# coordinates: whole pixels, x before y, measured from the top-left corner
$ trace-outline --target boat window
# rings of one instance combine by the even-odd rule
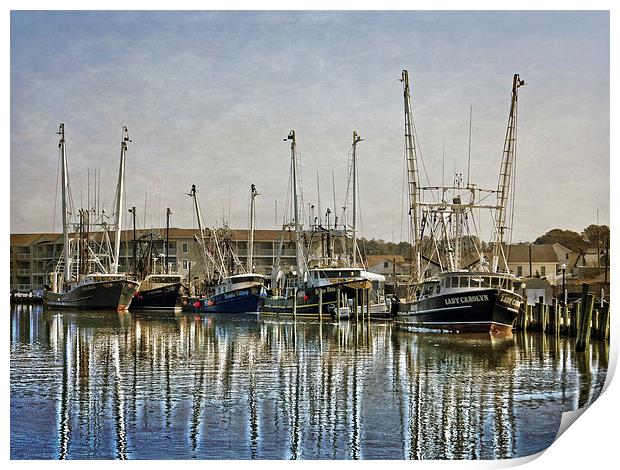
[[[439,294],[441,289],[439,283],[436,287],[436,294]]]
[[[490,277],[486,277],[482,278],[482,286],[485,287],[489,287],[491,286],[491,282]]]
[[[180,282],[180,276],[179,278],[175,277],[152,277],[148,280],[152,283],[171,283]]]
[[[458,277],[452,277],[451,280],[451,287],[458,287]]]
[[[231,280],[232,284],[236,284],[248,282],[261,282],[261,278],[257,276],[243,276],[245,277],[236,278]]]
[[[499,279],[495,277],[491,278],[491,285],[494,286],[498,286],[499,284]]]
[[[469,278],[461,275],[459,283],[459,287],[469,287]]]

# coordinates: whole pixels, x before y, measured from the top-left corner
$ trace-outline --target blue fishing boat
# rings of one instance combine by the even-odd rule
[[[215,288],[215,293],[202,300],[201,312],[206,313],[258,313],[267,295],[267,290],[265,285],[267,280],[265,276],[253,273],[248,274],[240,274],[227,277],[219,284]]]

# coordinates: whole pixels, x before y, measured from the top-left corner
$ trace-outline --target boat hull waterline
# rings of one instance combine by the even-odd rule
[[[131,305],[131,310],[146,309],[170,309],[181,310],[181,292],[183,287],[181,283],[178,283],[142,291],[138,290],[134,295]]]
[[[398,308],[396,322],[399,326],[407,328],[411,327],[456,333],[490,333],[494,335],[510,334],[517,316],[521,301],[521,297],[513,292],[494,289],[483,289],[479,290],[434,296],[414,302],[401,302]]]
[[[252,286],[251,288],[241,289],[214,295],[202,300],[202,305],[200,309],[201,313],[257,313],[261,310],[265,297],[261,293],[261,289]]]
[[[316,319],[356,319],[353,306],[341,304],[339,317],[338,312],[338,290],[334,287],[322,287],[320,288],[310,288],[298,291],[297,300],[292,297],[286,298],[268,297],[260,310],[261,315],[270,316],[293,317]],[[389,307],[373,303],[370,307],[370,318],[391,318],[391,313]],[[346,293],[349,301],[353,298],[354,290],[345,284],[341,286],[341,292]],[[365,315],[366,306],[359,303],[358,308],[358,317]],[[319,291],[323,292],[321,300]]]
[[[56,293],[49,291],[44,291],[43,303],[44,307],[53,308],[90,310],[101,309],[126,310],[132,301],[133,297],[139,286],[137,282],[126,280],[112,280],[108,281],[96,282],[78,285],[66,292]]]

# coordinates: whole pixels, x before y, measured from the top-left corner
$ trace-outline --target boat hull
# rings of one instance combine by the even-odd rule
[[[201,313],[258,313],[265,299],[261,294],[261,288],[254,286],[252,287],[214,295],[202,300],[202,305],[200,309]]]
[[[272,297],[266,298],[260,314],[266,316],[305,318],[318,320],[323,319],[355,319],[366,314],[366,307],[359,304],[357,318],[352,304],[342,305],[339,313],[337,308],[338,292],[337,287],[322,287],[322,299],[319,298],[319,289],[314,288],[299,290],[296,301],[293,297],[286,298]],[[390,308],[383,304],[370,304],[370,318],[391,318]],[[355,290],[345,285],[340,285],[341,292],[346,293],[348,300],[352,299],[355,294]]]
[[[319,300],[319,289],[311,289],[299,290],[297,293],[297,300],[293,297],[267,297],[261,310],[261,315],[268,316],[294,317],[316,319],[327,319],[331,318],[331,312],[336,310],[337,296],[338,296],[336,288],[323,288],[322,302]],[[319,309],[322,303],[322,310]]]
[[[457,333],[488,333],[495,335],[510,334],[517,316],[519,307],[521,303],[521,297],[512,292],[504,291],[500,292],[496,289],[481,289],[481,290],[462,292],[435,296],[413,302],[401,302],[398,307],[396,321],[399,326],[420,328]]]
[[[152,289],[144,290],[138,290],[134,295],[131,305],[131,310],[148,309],[181,309],[181,298],[182,284],[180,283],[173,284]]]
[[[137,282],[126,280],[110,280],[112,281],[95,282],[76,286],[70,290],[62,293],[56,293],[46,290],[43,297],[43,306],[49,308],[70,309],[93,310],[105,310],[110,309],[123,311],[128,308],[139,285]]]

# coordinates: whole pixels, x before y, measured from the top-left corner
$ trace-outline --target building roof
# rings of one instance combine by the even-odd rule
[[[62,237],[62,233],[32,233],[28,234],[10,234],[10,245],[31,245],[42,242],[56,241]],[[256,242],[266,241],[280,241],[282,230],[259,229],[255,231],[254,238]],[[194,235],[198,233],[198,229],[182,228],[174,228],[170,227],[169,232],[169,238],[184,238],[193,239]],[[166,227],[158,228],[136,229],[136,235],[138,238],[150,233],[157,234],[164,238],[166,233]],[[231,229],[232,239],[236,241],[247,241],[249,237],[249,229]],[[294,241],[294,231],[285,231],[284,236],[284,242]],[[124,229],[121,236],[123,240],[127,237],[133,239],[133,229]],[[93,232],[95,234],[101,232]]]
[[[10,234],[10,246],[23,245],[31,245],[43,241],[54,240],[62,234],[46,233],[32,233],[28,234]]]
[[[557,263],[558,259],[556,253],[552,244],[538,245],[522,244],[524,245],[508,245],[506,249],[506,253],[509,263],[529,263],[530,259],[530,246],[531,248],[531,261],[535,263]]]

